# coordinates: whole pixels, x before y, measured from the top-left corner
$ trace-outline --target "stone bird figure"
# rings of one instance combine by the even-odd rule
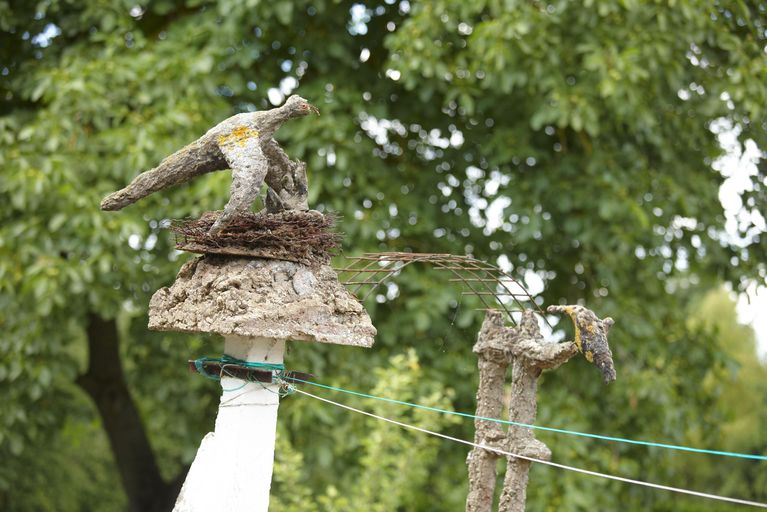
[[[105,197],[101,203],[101,210],[119,210],[154,192],[188,181],[199,175],[227,168],[232,169],[232,182],[229,200],[223,212],[208,231],[209,235],[216,235],[224,229],[234,216],[247,210],[255,200],[270,170],[280,174],[285,172],[281,167],[287,158],[272,137],[278,128],[287,120],[305,116],[311,113],[319,114],[318,109],[299,96],[293,95],[280,107],[265,111],[238,114],[223,121],[211,129],[202,137],[165,158],[158,166],[139,175],[126,187]]]
[[[605,384],[616,379],[616,372],[607,339],[607,335],[610,328],[614,323],[613,319],[608,317],[603,320],[599,319],[594,312],[580,305],[568,305],[564,306],[548,306],[547,311],[551,313],[565,313],[572,319],[575,330],[575,344],[589,362],[594,364],[601,370]]]

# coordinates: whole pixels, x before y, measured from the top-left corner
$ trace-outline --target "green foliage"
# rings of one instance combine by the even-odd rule
[[[695,306],[691,322],[706,329],[729,358],[729,363],[721,375],[709,375],[701,382],[704,387],[720,386],[719,398],[710,411],[717,417],[720,427],[709,433],[702,433],[697,425],[688,426],[687,435],[691,443],[698,444],[705,442],[718,446],[722,449],[747,453],[764,453],[767,446],[767,434],[762,427],[767,419],[767,412],[763,406],[767,391],[767,366],[755,356],[755,339],[753,330],[737,323],[735,305],[730,295],[725,290],[716,290],[705,295]],[[762,462],[725,459],[714,463],[698,460],[692,457],[683,457],[673,462],[676,470],[698,488],[719,487],[729,495],[750,496],[759,501],[767,500],[767,462]]]
[[[434,493],[449,492],[449,485],[445,482],[433,482],[431,476],[440,466],[438,454],[442,447],[438,439],[366,417],[353,416],[335,426],[334,437],[347,440],[341,446],[338,456],[350,456],[352,462],[345,472],[328,484],[323,494],[317,497],[315,509],[319,511],[357,512],[362,505],[367,510],[383,512],[408,508],[428,509],[434,496],[421,491],[429,486]],[[390,357],[389,367],[376,369],[377,384],[370,393],[380,396],[395,396],[399,399],[419,403],[427,406],[451,410],[452,390],[435,381],[427,381],[414,350],[410,349],[406,353]],[[288,512],[305,510],[308,498],[307,489],[300,484],[308,480],[303,458],[285,438],[286,434],[280,431],[274,480],[272,508]],[[367,402],[359,400],[351,406],[365,409],[375,414],[426,429],[439,431],[457,422],[455,417],[414,410],[383,402]],[[318,392],[333,400],[347,402],[346,397],[328,396],[328,392]],[[306,401],[310,400],[299,395],[295,398]],[[308,390],[315,395],[316,387]],[[301,404],[308,407],[317,404]]]
[[[107,512],[125,509],[124,494],[110,490],[119,489],[120,484],[109,449],[105,433],[89,400],[71,384],[64,384],[68,397],[67,404],[70,408],[67,412],[67,418],[56,430],[46,437],[47,444],[33,444],[26,447],[13,460],[8,471],[4,471],[2,476],[10,479],[3,482],[3,487],[12,486],[13,493],[2,492],[2,509],[17,512],[37,512],[43,510],[90,510],[96,512]]]
[[[228,185],[227,174],[209,176],[114,214],[98,211],[99,199],[232,113],[269,107],[268,90],[296,80],[299,93],[321,107],[322,117],[291,124],[278,134],[291,155],[308,161],[313,206],[341,213],[346,251],[401,250],[466,253],[493,261],[502,256],[518,278],[533,270],[544,280],[546,303],[583,301],[618,322],[611,336],[620,381],[605,389],[593,368],[580,359],[543,378],[539,423],[643,439],[760,448],[752,427],[764,418],[720,406],[723,393],[765,395],[755,376],[734,387],[726,371],[730,362],[705,326],[687,322],[687,306],[698,292],[724,280],[737,289],[765,277],[767,239],[755,213],[764,208],[767,179],[761,167],[746,179],[737,239],[724,235],[725,218],[717,194],[724,177],[711,166],[721,149],[711,127],[730,126],[741,144],[750,139],[767,148],[765,14],[758,2],[681,0],[664,5],[629,1],[541,2],[445,0],[356,4],[338,1],[168,0],[153,2],[48,0],[37,3],[0,0],[0,389],[4,406],[0,424],[0,507],[13,510],[80,508],[81,496],[118,507],[114,474],[93,478],[91,469],[110,465],[105,442],[95,440],[83,469],[69,472],[61,458],[80,446],[65,428],[96,428],[95,416],[71,384],[85,364],[84,326],[88,312],[120,320],[125,372],[167,478],[191,460],[201,436],[212,424],[216,390],[185,373],[186,358],[221,351],[218,341],[147,333],[145,312],[151,292],[171,281],[182,262],[161,222],[222,207]],[[379,503],[415,510],[432,510],[427,487],[440,488],[442,510],[459,510],[465,495],[465,447],[439,444],[296,397],[282,405],[280,442],[288,463],[304,460],[300,474],[278,471],[280,485],[295,487],[295,496],[279,493],[277,499],[288,510],[313,495],[327,509],[367,510]],[[482,315],[438,274],[412,266],[392,289],[367,304],[381,335],[371,351],[297,344],[288,356],[289,366],[314,372],[322,382],[437,403],[449,401],[456,410],[472,411],[477,366],[470,348]],[[535,468],[530,485],[531,509],[676,509],[700,505],[694,500]],[[546,437],[559,461],[679,484],[680,467],[698,472],[697,461],[657,451]],[[84,491],[59,507],[16,492],[27,468],[63,468],[46,478],[52,487]],[[765,470],[756,465],[721,484],[699,475],[706,487],[757,498]],[[419,356],[418,379],[391,359],[413,347]],[[452,433],[470,439],[471,421],[449,427]],[[713,434],[727,417],[727,441]],[[433,395],[442,386],[456,394]]]

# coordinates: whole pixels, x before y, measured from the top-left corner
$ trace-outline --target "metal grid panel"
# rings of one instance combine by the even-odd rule
[[[364,300],[383,283],[398,276],[405,267],[414,263],[425,263],[450,274],[449,282],[460,283],[464,289],[461,294],[477,296],[486,310],[503,310],[508,316],[511,322],[516,323],[511,313],[530,309],[526,301],[546,320],[545,315],[532,296],[520,282],[495,265],[471,257],[450,254],[428,253],[381,252],[383,253],[366,253],[362,255],[348,258],[346,266],[336,269],[342,282],[356,295],[369,287],[360,300]]]

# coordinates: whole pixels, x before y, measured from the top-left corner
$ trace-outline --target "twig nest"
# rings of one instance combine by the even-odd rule
[[[247,256],[291,261],[312,265],[326,264],[337,251],[342,236],[333,230],[336,216],[315,211],[286,210],[278,213],[245,213],[234,217],[223,231],[215,235],[209,235],[210,228],[220,216],[220,212],[206,212],[198,219],[192,220],[174,221],[169,228],[176,234],[176,248],[184,251],[208,254],[218,254],[243,257]]]
[[[328,265],[310,266],[299,263],[266,259],[253,259],[206,255],[187,262],[180,270],[172,286],[158,290],[152,297],[149,307],[149,328],[155,330],[210,333],[307,341],[367,347],[372,347],[376,332],[367,313],[357,299],[340,284],[334,271]]]

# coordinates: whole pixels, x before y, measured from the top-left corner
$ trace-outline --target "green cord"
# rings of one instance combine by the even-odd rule
[[[757,460],[767,460],[767,456],[734,452],[704,449],[670,444],[636,440],[575,431],[529,424],[494,418],[478,416],[472,414],[441,409],[403,401],[377,396],[304,380],[293,377],[291,380],[317,387],[361,397],[445,414],[515,426],[557,433],[623,443],[683,451]]]

